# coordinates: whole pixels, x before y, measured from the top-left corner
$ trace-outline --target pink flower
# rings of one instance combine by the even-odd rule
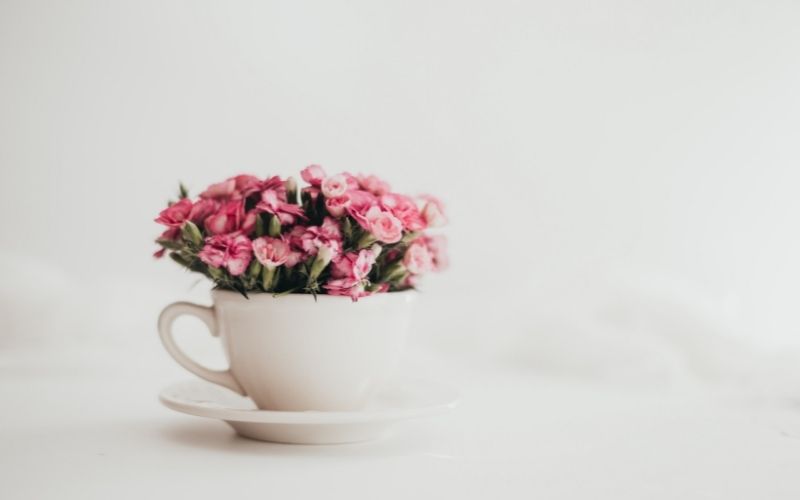
[[[360,189],[360,184],[358,178],[347,172],[343,172],[341,175],[345,178],[347,185],[347,190],[356,190]]]
[[[262,192],[260,202],[256,204],[256,209],[278,216],[282,225],[289,225],[295,223],[297,217],[304,218],[305,216],[302,207],[287,202],[285,191],[278,188],[273,189],[267,189]]]
[[[327,240],[336,240],[341,242],[342,238],[341,228],[338,222],[334,219],[330,217],[325,217],[322,224],[319,228],[319,235],[323,238]]]
[[[426,223],[415,203],[411,198],[403,195],[393,193],[389,193],[380,197],[380,203],[383,208],[389,211],[402,222],[404,228],[409,231],[420,231],[426,228]]]
[[[193,205],[189,199],[184,198],[166,208],[160,212],[159,216],[154,221],[171,228],[180,228],[183,224],[189,218]]]
[[[433,263],[433,271],[441,271],[445,269],[449,266],[449,260],[447,254],[447,239],[441,235],[436,235],[432,236],[425,236],[420,239],[427,247],[431,254]]]
[[[376,206],[369,209],[365,215],[369,226],[369,230],[377,240],[389,244],[398,242],[402,239],[403,227],[402,222],[389,212],[382,210]]]
[[[244,200],[234,200],[223,203],[220,207],[217,212],[209,216],[205,220],[206,231],[212,235],[231,233],[239,230],[245,218],[244,209]]]
[[[224,181],[210,185],[207,189],[200,194],[200,197],[206,199],[226,199],[231,198],[236,189],[236,183],[235,178],[230,178]]]
[[[307,227],[299,226],[295,226],[288,236],[292,246],[297,249],[301,250],[305,256],[316,256],[321,246],[327,246],[336,257],[341,251],[342,243],[340,238],[330,238],[325,236],[321,227],[317,226],[311,226]],[[334,229],[330,226],[326,226],[325,232],[330,235]],[[335,231],[338,233],[338,224]]]
[[[289,244],[282,239],[267,237],[261,237],[253,240],[252,245],[253,252],[256,258],[261,264],[270,269],[286,264],[291,256],[292,252]]]
[[[333,278],[348,278],[356,280],[362,280],[366,279],[375,263],[376,257],[375,253],[369,249],[363,249],[358,252],[351,252],[340,256],[334,259],[331,269],[331,274]]]
[[[312,186],[316,187],[320,187],[323,181],[326,177],[326,174],[321,166],[314,164],[307,167],[301,171],[301,178]]]
[[[203,224],[207,217],[216,212],[219,207],[219,202],[211,199],[200,199],[193,205],[188,218],[194,223],[200,226]]]
[[[336,198],[344,195],[348,189],[347,178],[343,175],[339,174],[325,179],[322,183],[321,188],[323,195],[327,198]]]
[[[423,242],[414,240],[408,248],[404,256],[403,261],[404,266],[410,273],[416,275],[426,273],[434,269],[433,258],[426,244]]]
[[[349,296],[354,302],[361,298],[369,295],[369,292],[365,291],[364,282],[348,278],[329,280],[324,286],[329,295],[340,296]]]
[[[200,198],[205,199],[228,200],[236,200],[247,197],[251,194],[262,190],[262,181],[252,175],[243,174],[228,179],[219,183],[213,184],[200,194]]]
[[[362,228],[369,230],[369,224],[366,215],[369,210],[377,205],[378,201],[377,197],[366,191],[357,190],[348,192],[348,196],[350,197],[350,203],[345,210],[357,221]]]
[[[437,227],[446,224],[447,220],[446,216],[444,214],[444,207],[442,202],[438,199],[429,195],[424,195],[419,198],[424,202],[422,210],[422,216],[429,227]]]
[[[338,197],[332,198],[326,198],[325,201],[326,208],[329,213],[335,217],[342,217],[345,213],[351,202],[350,196],[346,193],[343,195]]]
[[[212,267],[217,268],[226,267],[232,276],[238,276],[245,272],[252,258],[252,245],[250,239],[241,234],[222,234],[206,238],[205,245],[198,255],[201,261]]]
[[[390,187],[388,183],[373,175],[365,176],[360,174],[357,178],[361,189],[365,190],[379,196],[386,194],[390,191]]]

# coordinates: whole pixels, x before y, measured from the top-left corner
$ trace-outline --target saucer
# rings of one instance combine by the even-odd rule
[[[456,405],[459,396],[458,391],[447,385],[426,380],[403,379],[376,393],[363,410],[353,411],[277,411],[259,410],[251,400],[215,384],[196,379],[174,383],[163,390],[159,396],[161,403],[173,410],[187,414],[226,421],[239,435],[252,439],[275,442],[301,444],[329,444],[359,442],[374,439],[385,435],[396,422],[446,413]]]

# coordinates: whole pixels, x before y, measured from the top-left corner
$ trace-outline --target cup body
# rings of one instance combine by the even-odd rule
[[[353,302],[347,297],[319,295],[316,300],[309,295],[293,294],[277,297],[267,294],[252,294],[248,300],[236,292],[214,290],[212,294],[214,302],[213,310],[217,331],[223,343],[230,365],[230,372],[243,390],[261,409],[299,411],[305,410],[336,411],[356,410],[362,408],[373,391],[380,386],[395,369],[405,345],[412,304],[416,296],[414,291],[378,294]]]

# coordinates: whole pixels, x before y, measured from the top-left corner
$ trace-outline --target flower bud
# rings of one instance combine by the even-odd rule
[[[370,247],[370,250],[376,259],[381,255],[382,249],[381,245],[380,245],[376,243]]]
[[[191,243],[197,246],[201,246],[203,242],[203,238],[201,233],[198,227],[194,223],[190,221],[185,221],[181,229],[182,238],[187,242]]]
[[[281,224],[279,219],[277,215],[272,215],[269,222],[268,233],[270,237],[276,237],[280,236],[281,232]]]
[[[315,282],[318,277],[331,261],[333,257],[333,251],[326,245],[322,245],[319,249],[315,259],[312,264],[309,274],[309,283]]]
[[[292,204],[297,204],[297,194],[298,188],[297,183],[293,177],[289,177],[285,182],[285,186],[287,198],[287,201]]]

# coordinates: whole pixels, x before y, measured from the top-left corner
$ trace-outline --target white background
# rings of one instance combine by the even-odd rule
[[[156,216],[181,180],[196,194],[208,184],[236,173],[295,175],[306,165],[382,175],[400,192],[438,194],[448,205],[452,268],[427,280],[411,349],[432,363],[470,363],[677,393],[698,382],[769,399],[800,395],[799,356],[800,237],[798,232],[800,161],[800,4],[790,1],[657,1],[215,2],[206,1],[60,2],[0,1],[0,317],[0,349],[10,366],[30,353],[46,352],[69,367],[65,352],[89,352],[89,358],[137,370],[158,370],[170,364],[157,343],[154,324],[158,310],[173,299],[207,300],[207,287],[168,261],[153,261]],[[210,342],[193,348],[201,356],[217,347]],[[137,390],[153,395],[159,387],[141,382]],[[95,378],[107,375],[100,367],[85,372]],[[165,383],[182,372],[170,365]]]

